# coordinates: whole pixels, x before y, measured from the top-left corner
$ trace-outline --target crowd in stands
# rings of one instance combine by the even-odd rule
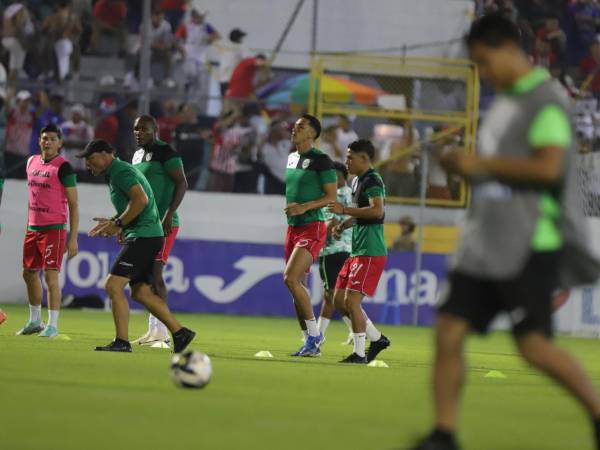
[[[129,159],[135,150],[132,131],[141,83],[140,64],[143,0],[0,0],[2,15],[2,45],[0,49],[0,103],[4,112],[0,116],[0,138],[4,143],[4,166],[9,177],[23,177],[25,160],[36,150],[39,129],[48,122],[60,125],[65,135],[65,154],[75,167],[81,179],[91,181],[84,168],[73,156],[90,138],[102,138],[114,144],[122,158]],[[283,194],[285,162],[291,149],[290,130],[294,116],[284,108],[266,115],[256,100],[256,90],[270,78],[269,63],[265,55],[252,53],[243,43],[247,33],[240,28],[217,30],[208,20],[208,11],[193,8],[187,0],[152,0],[150,32],[150,85],[169,93],[153,100],[150,113],[158,119],[161,139],[170,143],[182,153],[192,188],[213,191]],[[600,96],[600,4],[595,0],[476,0],[476,14],[499,12],[515,20],[522,32],[523,44],[534,63],[545,67],[566,86],[578,103],[578,130],[582,143],[582,151],[593,151],[600,147],[600,118],[597,101]],[[92,102],[81,102],[72,95],[73,85],[80,79],[81,61],[88,55],[100,55],[121,59],[125,68],[122,78],[105,75],[98,80],[98,89]],[[351,119],[341,116],[325,120],[320,146],[334,160],[343,161],[347,145],[358,137]],[[413,196],[418,194],[418,155],[412,154],[393,162],[389,186],[395,195]],[[433,167],[427,194],[435,198],[452,198],[454,181]],[[416,132],[409,123],[402,123],[404,137],[377,145],[381,155],[390,154],[390,146],[411,144]],[[216,118],[207,113],[206,99],[212,95],[219,97],[220,113]],[[208,92],[209,78],[216,80],[216,93]]]

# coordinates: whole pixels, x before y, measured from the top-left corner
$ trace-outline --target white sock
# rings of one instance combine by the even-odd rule
[[[159,319],[155,318],[154,334],[156,335],[168,337],[168,330],[167,328]]]
[[[351,320],[348,316],[342,316],[342,319],[347,326],[350,333],[353,333],[352,321]]]
[[[308,335],[314,337],[319,336],[319,330],[317,326],[317,323],[315,318],[309,320],[305,320],[306,328],[307,326]]]
[[[29,304],[30,314],[29,321],[33,322],[40,321],[41,319],[41,305],[33,305]]]
[[[380,331],[375,327],[371,320],[367,317],[366,322],[366,335],[371,342],[374,342],[380,339],[382,335]]]
[[[50,310],[49,308],[48,313],[48,325],[53,327],[58,328],[58,324],[59,310]]]
[[[148,319],[148,331],[149,333],[153,333],[155,329],[157,319],[151,314],[149,314]]]
[[[354,353],[362,357],[366,356],[365,352],[366,340],[366,333],[354,333]]]
[[[305,340],[306,342],[306,338],[308,337],[308,331],[306,330],[301,330],[304,342]]]
[[[325,334],[326,330],[330,323],[331,319],[326,318],[322,317],[319,317],[318,322],[318,328],[320,333]]]

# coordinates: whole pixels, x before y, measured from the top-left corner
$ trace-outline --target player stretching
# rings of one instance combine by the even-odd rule
[[[320,276],[324,286],[324,295],[318,325],[319,332],[324,335],[333,315],[335,309],[333,298],[334,288],[338,275],[346,260],[350,256],[352,236],[352,232],[350,228],[343,232],[340,239],[336,239],[331,236],[331,230],[340,223],[344,221],[347,217],[330,213],[325,207],[325,216],[328,233],[326,244],[321,251],[319,261]],[[352,199],[351,189],[347,185],[348,170],[344,164],[338,162],[334,162],[334,166],[337,174],[337,202],[346,207],[350,206]],[[342,317],[352,334],[352,330],[351,320],[346,316]],[[350,333],[350,342],[353,336]]]
[[[167,262],[179,229],[179,218],[177,212],[187,189],[187,183],[181,157],[171,146],[157,138],[158,128],[155,119],[148,115],[142,115],[135,120],[134,127],[134,133],[136,144],[140,147],[133,155],[132,163],[147,179],[152,189],[155,198],[165,237],[163,247],[156,256],[153,271],[153,291],[166,302],[167,298],[167,290],[163,277],[163,269]],[[168,344],[168,329],[150,313],[149,318],[148,331],[142,336],[132,342],[144,345],[149,345],[161,341]]]
[[[345,229],[352,227],[352,251],[350,257],[345,262],[336,282],[334,298],[337,309],[350,317],[354,334],[354,352],[340,362],[364,364],[375,359],[378,354],[390,345],[390,341],[375,327],[361,307],[363,296],[374,296],[387,259],[387,250],[383,234],[385,191],[384,183],[381,177],[372,167],[375,151],[371,142],[367,140],[360,140],[350,143],[347,152],[346,163],[349,173],[356,175],[352,183],[353,207],[346,207],[339,203],[332,203],[327,207],[332,213],[351,216],[333,229],[334,238],[339,238]],[[366,336],[371,342],[368,352],[365,352]]]
[[[170,311],[166,302],[152,291],[154,260],[157,254],[163,246],[163,229],[150,185],[144,176],[130,164],[115,158],[115,149],[104,140],[95,140],[90,142],[78,156],[86,159],[86,165],[94,176],[104,176],[109,187],[111,200],[118,214],[111,219],[97,218],[98,223],[88,234],[93,237],[101,236],[105,237],[123,235],[124,244],[111,269],[105,285],[106,290],[111,300],[116,332],[116,338],[109,345],[96,347],[95,351],[131,352],[131,346],[128,339],[129,304],[124,292],[126,285],[130,284],[132,297],[142,304],[172,332],[174,353],[179,353],[196,337],[194,332],[181,326]]]
[[[29,195],[28,211],[28,221],[23,250],[23,275],[27,288],[30,312],[29,320],[16,335],[27,335],[38,333],[40,337],[54,337],[58,335],[58,320],[61,301],[61,290],[59,284],[59,272],[61,268],[65,247],[69,257],[73,257],[78,253],[77,237],[79,218],[76,182],[76,176],[71,166],[59,153],[63,143],[60,129],[51,123],[41,129],[39,141],[41,154],[30,157],[26,167]],[[47,289],[48,317],[48,326],[41,321],[41,307],[43,292],[40,275],[43,270]],[[69,237],[67,241],[66,220],[69,219]]]
[[[307,336],[303,346],[291,356],[320,356],[319,347],[323,339],[318,329],[308,291],[305,285],[307,273],[318,255],[326,240],[326,229],[323,207],[336,199],[337,176],[333,163],[329,157],[314,147],[314,141],[320,136],[321,126],[319,120],[310,115],[305,115],[296,121],[292,134],[292,142],[297,150],[289,155],[286,171],[286,195],[287,205],[285,209],[289,224],[285,242],[285,254],[286,266],[284,274],[284,281],[293,298],[296,312],[301,328]]]
[[[557,287],[594,282],[600,271],[599,264],[588,254],[585,230],[582,226],[583,217],[579,214],[574,160],[577,152],[569,112],[569,100],[557,81],[553,80],[545,69],[532,67],[520,44],[520,31],[511,21],[501,16],[491,15],[475,21],[466,39],[471,58],[478,66],[482,78],[490,82],[498,93],[479,131],[478,156],[455,151],[441,158],[446,168],[469,179],[473,184],[473,198],[461,240],[449,275],[449,290],[441,300],[436,328],[433,386],[435,405],[435,429],[414,450],[453,450],[459,448],[454,436],[457,429],[459,402],[465,374],[463,348],[469,332],[486,333],[490,323],[499,312],[504,311],[510,316],[516,346],[526,362],[548,375],[565,388],[586,408],[595,428],[596,447],[600,450],[600,401],[592,383],[579,362],[552,342],[551,306],[553,293]],[[545,448],[541,441],[536,448]]]

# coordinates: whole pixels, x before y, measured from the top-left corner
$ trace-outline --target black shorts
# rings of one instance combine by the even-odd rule
[[[347,259],[350,255],[350,253],[345,252],[337,253],[319,257],[319,266],[320,276],[326,290],[334,289],[338,275]]]
[[[114,275],[127,278],[131,281],[128,283],[132,286],[140,282],[152,285],[153,281],[153,269],[156,256],[162,248],[163,244],[163,237],[151,237],[147,238],[134,238],[126,240],[111,269],[110,273]]]
[[[511,279],[500,281],[480,278],[456,272],[451,273],[449,279],[449,288],[440,300],[437,311],[466,319],[474,331],[485,335],[490,324],[498,313],[507,312],[512,324],[512,331],[515,336],[521,336],[533,331],[543,332],[547,337],[552,337],[552,298],[557,286],[559,252],[537,252],[532,254],[520,274]]]

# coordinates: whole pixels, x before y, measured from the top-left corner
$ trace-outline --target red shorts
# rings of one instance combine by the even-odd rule
[[[296,247],[300,248],[304,248],[312,254],[313,262],[317,261],[320,251],[326,242],[327,234],[326,226],[325,222],[318,221],[298,226],[289,226],[287,232],[285,242],[285,258],[286,264],[290,257],[293,251]]]
[[[171,233],[167,236],[165,236],[163,243],[163,247],[155,257],[155,261],[160,261],[164,264],[166,264],[171,252],[179,230],[179,227],[172,227]]]
[[[353,257],[349,257],[345,262],[338,276],[335,289],[344,289],[361,292],[365,295],[371,297],[375,295],[378,283],[383,272],[387,257],[385,256],[357,256]]]
[[[60,271],[66,243],[67,231],[58,229],[52,229],[44,231],[27,231],[25,237],[23,251],[23,266],[25,269],[38,270],[43,270],[47,269]]]

